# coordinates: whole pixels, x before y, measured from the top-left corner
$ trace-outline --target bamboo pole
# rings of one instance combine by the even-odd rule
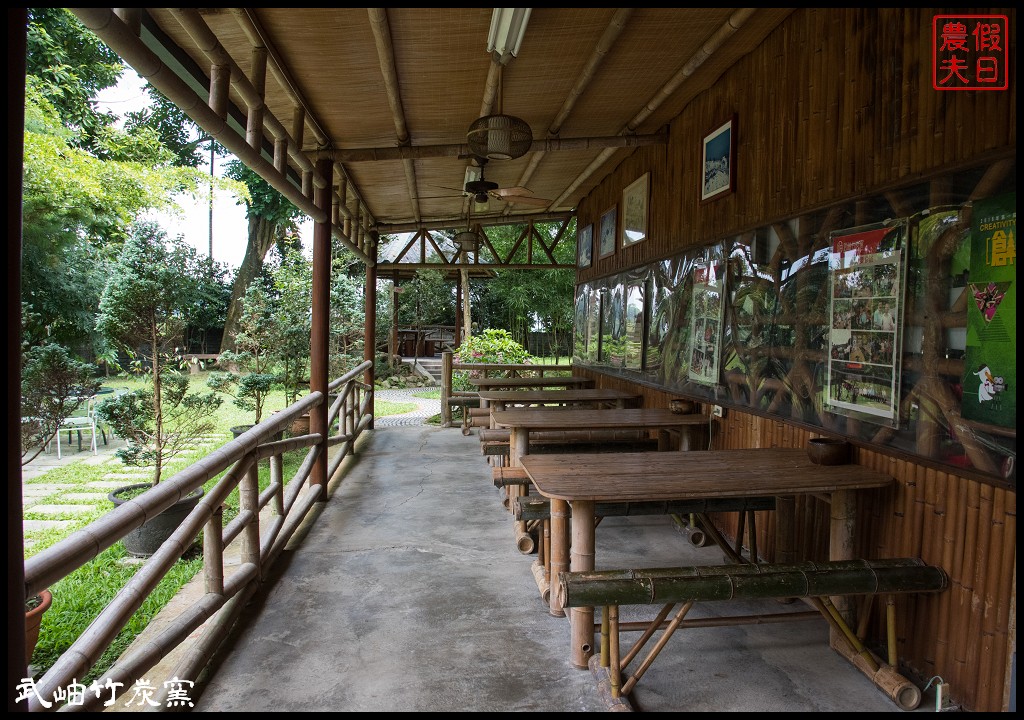
[[[940,566],[949,569],[954,568],[954,556],[957,547],[962,544],[957,531],[963,526],[959,523],[958,506],[959,486],[963,483],[955,476],[947,473],[945,491],[941,494],[945,507],[942,535],[943,545]],[[935,635],[935,665],[939,674],[947,672],[947,660],[949,656],[951,628],[949,622],[953,593],[943,593],[938,599],[938,608],[936,626],[939,630]]]
[[[622,687],[622,694],[628,695],[649,668],[681,623],[694,604],[692,600],[685,603],[678,611],[669,625],[663,632],[648,655],[644,659]]]
[[[612,697],[618,699],[621,695],[621,689],[622,683],[619,659],[620,651],[619,643],[620,639],[619,630],[619,609],[617,605],[613,605],[607,608],[609,624],[609,649],[610,661],[605,665],[609,670],[609,675]]]
[[[978,672],[978,693],[974,707],[991,707],[990,703],[996,688],[1001,692],[1002,686],[1001,679],[996,676],[995,669],[1002,660],[1003,638],[1000,628],[1005,626],[997,613],[999,605],[999,592],[1004,587],[1003,580],[999,574],[1004,565],[1003,560],[1006,547],[1004,541],[1005,491],[994,490],[992,508],[988,524],[990,527],[989,558],[984,569],[984,587],[979,611],[981,615]]]
[[[978,521],[977,525],[976,554],[972,570],[969,628],[967,637],[971,639],[967,644],[966,665],[968,672],[967,681],[962,690],[968,707],[977,707],[977,701],[984,691],[983,686],[986,679],[980,676],[983,616],[986,611],[986,571],[990,570],[992,548],[990,544],[993,488],[988,485],[981,485],[979,489]]]
[[[662,625],[675,603],[667,603],[659,611],[656,617],[652,622],[643,624],[643,632],[640,638],[637,639],[625,656],[619,660],[619,671],[624,670],[636,656],[654,634]],[[620,629],[622,625],[620,622]]]
[[[963,536],[964,551],[961,565],[957,570],[960,585],[953,585],[957,597],[956,616],[952,620],[955,631],[953,647],[954,670],[957,686],[966,685],[972,674],[967,659],[970,641],[970,629],[972,610],[974,573],[979,520],[980,488],[978,483],[967,483],[967,513],[965,530]]]
[[[552,551],[549,556],[551,561],[549,575],[553,586],[561,573],[568,572],[570,567],[568,551],[569,545],[569,520],[570,512],[568,502],[558,499],[552,499],[550,505],[550,530],[552,539],[551,544]],[[550,592],[549,614],[559,617],[564,617],[565,613],[556,592]],[[555,542],[554,538],[562,538],[560,542]]]
[[[214,510],[204,532],[204,548],[203,555],[205,592],[215,594],[224,594],[223,541],[222,532],[223,506],[217,506]]]

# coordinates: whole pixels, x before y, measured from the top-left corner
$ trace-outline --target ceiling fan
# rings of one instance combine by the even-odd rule
[[[537,197],[527,188],[521,186],[502,188],[498,183],[487,180],[484,176],[484,167],[487,162],[486,158],[476,157],[477,165],[468,169],[464,187],[461,191],[464,196],[472,196],[476,204],[486,204],[490,197],[511,204],[529,205],[536,207],[548,207],[552,200]],[[458,189],[441,186],[445,189],[454,190]],[[434,196],[438,197],[455,197],[453,196]],[[479,168],[479,175],[474,171]],[[421,199],[432,199],[425,197]]]

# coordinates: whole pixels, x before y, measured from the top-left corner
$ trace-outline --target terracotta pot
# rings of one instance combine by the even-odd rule
[[[26,610],[26,665],[30,664],[38,639],[40,631],[42,616],[48,610],[52,603],[52,596],[49,590],[43,590],[38,594],[41,601],[38,605],[31,609]]]
[[[310,415],[307,413],[292,421],[291,425],[289,427],[289,433],[293,436],[299,436],[309,434],[310,430]]]
[[[146,521],[143,525],[128,533],[122,540],[124,546],[128,553],[137,557],[148,557],[154,554],[160,547],[177,529],[203,497],[204,489],[200,487],[190,495],[176,503],[161,513]],[[149,483],[144,483],[117,488],[107,496],[116,507],[129,501],[118,496],[122,492],[138,488],[149,488]]]

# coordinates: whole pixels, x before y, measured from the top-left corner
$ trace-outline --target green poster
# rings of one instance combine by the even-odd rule
[[[1015,248],[1016,213],[1015,192],[1007,195],[975,202],[972,213],[971,262],[966,291],[968,295],[968,318],[963,389],[962,414],[967,419],[1005,427],[1016,427],[1015,381],[1016,377],[1016,283]]]

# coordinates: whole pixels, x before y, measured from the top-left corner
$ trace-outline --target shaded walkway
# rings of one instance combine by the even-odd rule
[[[256,596],[243,616],[243,625],[213,669],[211,679],[196,702],[195,711],[603,711],[610,708],[591,672],[573,668],[568,660],[569,622],[548,613],[530,569],[534,557],[519,554],[513,542],[511,518],[503,507],[475,438],[457,432],[423,425],[364,434],[342,480],[331,484],[331,497],[307,532],[296,537],[275,568],[272,585]],[[877,687],[828,647],[824,620],[684,630],[676,634],[633,693],[637,709],[648,711],[901,711]],[[598,555],[604,568],[628,563],[650,567],[723,562],[719,549],[692,547],[667,517],[606,518],[598,532]],[[690,617],[731,614],[759,609],[740,604],[698,603]]]

